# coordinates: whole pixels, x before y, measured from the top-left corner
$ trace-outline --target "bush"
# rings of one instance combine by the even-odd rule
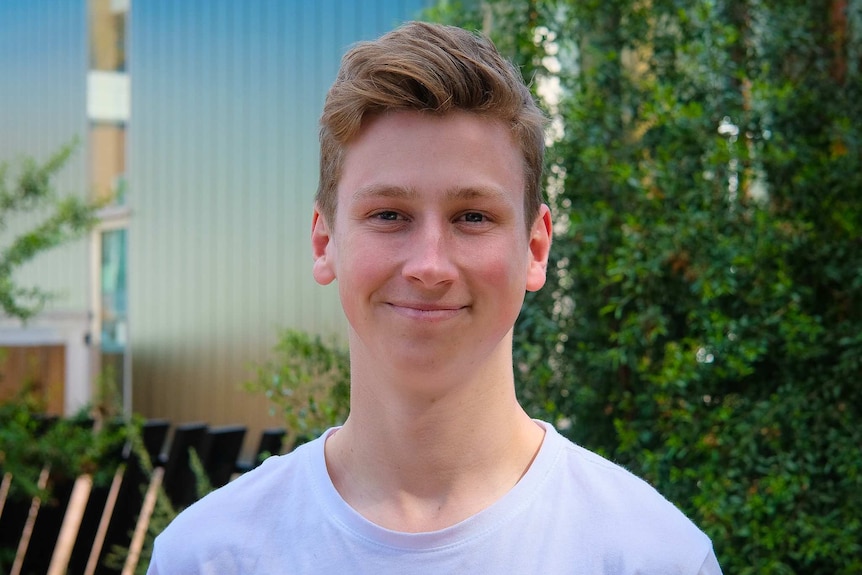
[[[82,410],[72,418],[57,418],[44,415],[43,405],[25,390],[18,397],[0,404],[0,475],[11,474],[12,481],[5,507],[4,515],[18,516],[28,508],[33,497],[39,497],[47,509],[61,513],[72,484],[79,475],[90,474],[96,487],[105,487],[110,483],[117,468],[123,460],[123,448],[129,438],[137,435],[138,422],[113,419],[95,422],[88,410]],[[9,567],[14,557],[20,535],[13,526],[12,532],[5,532],[0,543],[0,572]],[[39,477],[44,469],[50,469],[47,485],[39,485]]]
[[[318,336],[313,336],[301,331],[288,329],[281,332],[277,343],[273,350],[274,358],[257,368],[256,378],[246,383],[247,390],[262,392],[272,403],[272,414],[284,418],[287,431],[286,444],[291,445],[312,439],[323,433],[329,427],[343,423],[349,410],[349,382],[350,376],[348,351],[333,343],[328,345]]]
[[[37,489],[37,479],[43,467],[50,467],[52,482],[74,480],[80,474],[92,474],[96,485],[105,485],[109,483],[120,462],[123,448],[135,424],[121,421],[107,422],[94,430],[94,421],[86,407],[70,418],[55,418],[44,415],[43,406],[24,390],[16,399],[0,404],[0,467],[4,473],[12,473],[14,479],[9,496],[25,499],[44,494]]]
[[[509,51],[536,86],[555,76],[562,86],[560,103],[548,108],[563,130],[549,150],[548,191],[557,226],[547,287],[529,296],[515,332],[520,397],[532,415],[554,421],[571,438],[618,461],[653,483],[711,536],[726,573],[852,573],[862,571],[862,473],[860,413],[862,409],[862,334],[862,79],[858,65],[862,39],[859,9],[848,3],[846,13],[833,12],[821,2],[799,0],[780,4],[733,0],[680,2],[482,1],[485,25],[494,36],[528,38]]]

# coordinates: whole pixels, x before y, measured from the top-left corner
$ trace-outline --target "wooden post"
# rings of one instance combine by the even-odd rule
[[[30,541],[35,524],[41,505],[41,498],[37,496],[32,499],[30,508],[24,525],[14,561],[9,575],[20,575],[23,567],[24,560]],[[46,489],[49,475],[49,469],[46,465],[41,471],[38,481],[37,486],[40,491]]]
[[[142,551],[151,516],[154,510],[159,491],[161,486],[164,473],[164,467],[159,467],[153,470],[152,478],[145,496],[141,511],[136,526],[129,549],[129,554],[124,565],[121,575],[133,575]]]
[[[84,573],[84,575],[94,575],[101,553],[107,533],[108,529],[118,497],[124,476],[125,470],[125,465],[121,464],[117,469],[114,476],[96,534]]]
[[[62,575],[66,573],[91,491],[93,483],[92,477],[87,474],[77,476],[53,552],[47,575]]]
[[[11,486],[12,476],[11,472],[6,472],[3,476],[2,483],[0,483],[0,517],[2,517],[2,512]]]

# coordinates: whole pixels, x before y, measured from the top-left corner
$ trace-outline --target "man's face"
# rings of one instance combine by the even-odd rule
[[[522,157],[505,124],[461,111],[439,116],[399,110],[373,118],[347,147],[337,198],[336,222],[330,224],[316,211],[312,238],[315,258],[314,273],[317,282],[326,285],[337,278],[342,305],[350,324],[351,358],[367,358],[379,365],[416,370],[462,369],[476,366],[500,353],[511,363],[511,330],[520,310],[526,290],[538,290],[544,283],[552,223],[546,206],[528,229],[524,217],[524,178]]]

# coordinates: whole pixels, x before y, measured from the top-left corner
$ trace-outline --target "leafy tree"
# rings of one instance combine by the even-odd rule
[[[862,571],[862,426],[858,425],[862,408],[862,155],[862,17],[858,3],[803,0],[575,1],[492,0],[466,3],[467,11],[452,2],[441,3],[431,16],[488,31],[539,87],[546,78],[560,79],[560,101],[548,109],[561,129],[549,152],[547,189],[557,225],[548,287],[528,297],[515,334],[521,398],[533,415],[554,421],[568,436],[618,461],[650,481],[709,533],[727,573],[856,573]]]
[[[8,163],[0,163],[0,233],[7,231],[11,219],[26,214],[46,214],[35,227],[13,238],[0,252],[0,309],[6,315],[26,320],[38,313],[53,296],[49,293],[37,287],[24,288],[18,285],[13,277],[15,271],[41,253],[78,237],[90,230],[96,221],[95,211],[100,206],[72,195],[59,197],[50,181],[63,167],[74,150],[76,144],[70,144],[63,147],[42,164],[30,159],[24,160],[15,178],[11,178]]]

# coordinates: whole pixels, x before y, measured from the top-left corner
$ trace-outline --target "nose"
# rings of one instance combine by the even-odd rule
[[[407,246],[407,256],[403,266],[402,272],[404,276],[427,287],[433,287],[452,282],[457,276],[457,267],[454,260],[455,254],[451,234],[443,225],[427,224],[416,229]]]

